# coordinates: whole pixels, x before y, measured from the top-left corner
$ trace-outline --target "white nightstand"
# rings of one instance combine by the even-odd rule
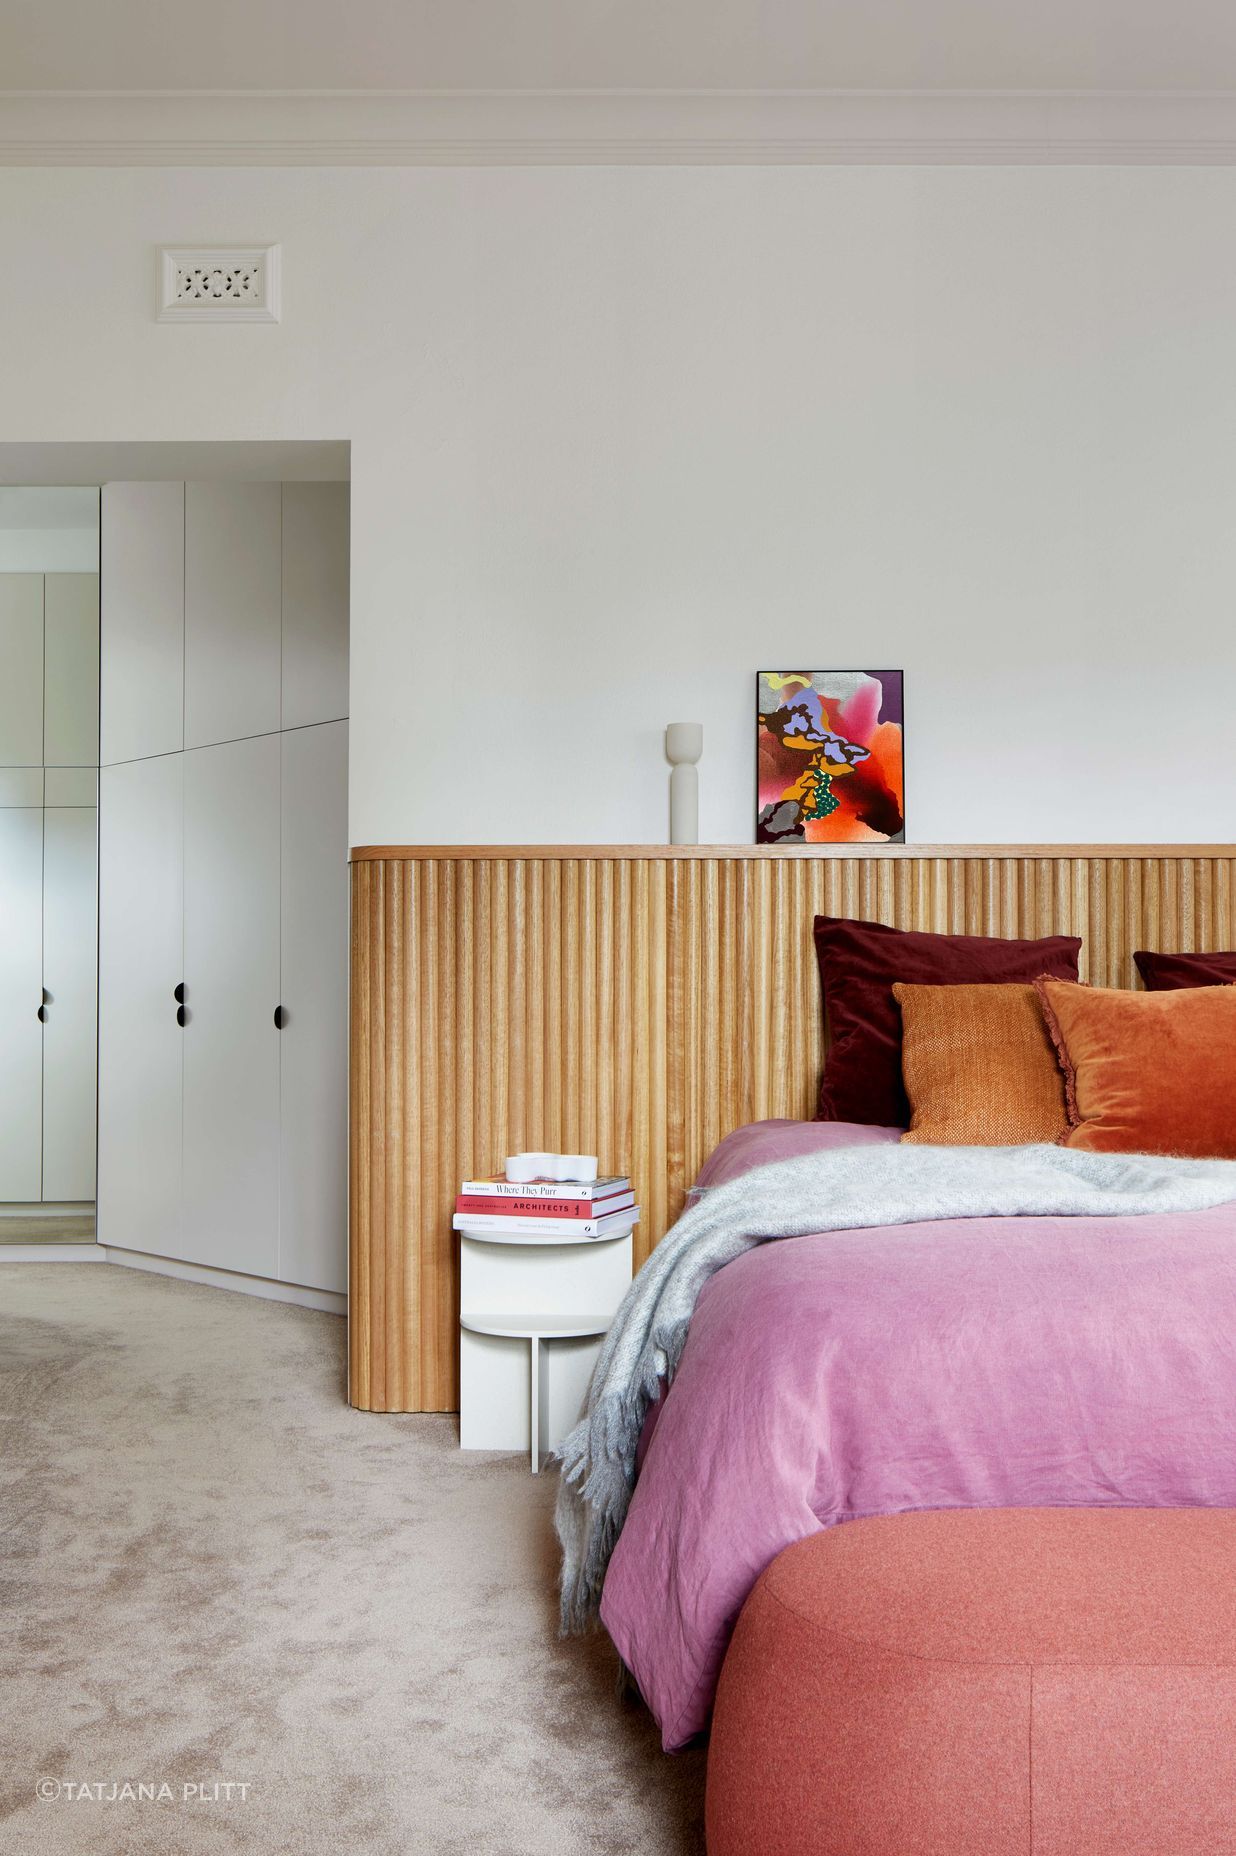
[[[554,1451],[582,1413],[588,1381],[604,1335],[631,1280],[634,1219],[602,1237],[589,1239],[461,1229],[460,1442],[464,1449],[529,1450],[533,1474],[538,1471],[541,1456]]]

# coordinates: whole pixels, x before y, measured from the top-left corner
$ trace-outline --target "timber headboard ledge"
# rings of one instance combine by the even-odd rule
[[[883,921],[902,928],[1009,936],[1074,933],[1083,937],[1082,975],[1098,985],[1134,985],[1133,949],[1184,950],[1232,945],[1236,846],[367,846],[352,851],[350,1399],[374,1412],[457,1409],[458,1257],[450,1220],[459,1179],[500,1165],[506,1153],[529,1148],[599,1153],[603,1170],[630,1172],[641,1209],[636,1264],[669,1228],[705,1155],[732,1128],[769,1116],[810,1117],[824,1048],[811,927],[816,912]]]

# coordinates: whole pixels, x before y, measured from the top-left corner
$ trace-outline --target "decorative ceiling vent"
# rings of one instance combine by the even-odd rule
[[[279,322],[280,316],[280,248],[278,244],[264,246],[222,248],[161,247],[159,253],[157,319],[164,322],[239,321]]]

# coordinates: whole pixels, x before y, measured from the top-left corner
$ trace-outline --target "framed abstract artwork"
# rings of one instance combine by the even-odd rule
[[[903,672],[889,670],[805,671],[759,671],[757,685],[757,790],[756,843],[904,842]]]

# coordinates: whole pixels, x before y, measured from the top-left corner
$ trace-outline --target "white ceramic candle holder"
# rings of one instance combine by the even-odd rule
[[[525,1184],[537,1180],[548,1180],[583,1184],[595,1182],[598,1172],[598,1157],[578,1154],[560,1154],[541,1151],[532,1151],[506,1156],[505,1173],[507,1182]]]
[[[672,766],[670,781],[670,840],[672,844],[693,845],[699,843],[698,779],[697,764],[702,755],[703,733],[702,723],[678,722],[667,725],[665,736],[665,752]]]

